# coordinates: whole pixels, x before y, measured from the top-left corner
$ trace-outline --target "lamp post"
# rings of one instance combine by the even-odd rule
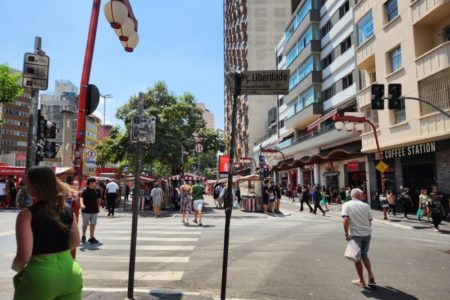
[[[333,121],[335,121],[335,128],[339,131],[345,128],[349,132],[353,131],[355,128],[358,132],[362,132],[364,128],[364,122],[370,125],[373,131],[375,139],[377,150],[378,156],[381,163],[382,161],[382,154],[378,139],[377,130],[374,124],[369,120],[364,117],[350,116],[334,115],[332,118]],[[384,194],[384,172],[380,172],[381,176],[381,189]]]
[[[275,149],[268,149],[260,148],[260,152],[263,153],[280,153],[282,155],[283,159],[284,162],[286,160],[285,156],[281,150]]]

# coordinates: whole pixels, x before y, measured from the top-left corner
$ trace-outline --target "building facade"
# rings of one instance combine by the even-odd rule
[[[197,103],[196,105],[202,112],[202,116],[205,123],[206,128],[213,129],[215,129],[215,121],[214,114],[208,109],[204,103]]]
[[[429,189],[435,183],[445,195],[450,193],[450,119],[430,106],[414,100],[405,100],[405,110],[383,110],[373,111],[370,106],[371,95],[370,86],[374,82],[383,84],[396,83],[402,84],[402,95],[412,97],[417,97],[428,100],[440,108],[449,111],[450,103],[450,1],[417,1],[378,0],[374,1],[360,0],[355,7],[355,31],[357,35],[356,54],[356,63],[360,73],[359,89],[357,97],[358,107],[367,117],[377,124],[379,140],[384,160],[389,166],[382,179],[379,172],[375,170],[375,166],[379,161],[379,157],[375,155],[376,147],[373,131],[369,130],[362,134],[362,151],[368,154],[368,164],[370,188],[372,194],[383,187],[399,193],[403,187],[410,187],[414,197],[422,187]]]
[[[4,163],[11,166],[17,166],[24,167],[26,162],[28,135],[30,111],[31,105],[31,91],[26,89],[22,95],[12,103],[4,103],[0,104],[0,120],[3,120],[0,124],[0,162]]]
[[[361,186],[366,182],[365,155],[360,152],[361,147],[360,136],[356,133],[338,132],[335,128],[332,118],[335,114],[356,113],[356,84],[357,74],[354,57],[355,53],[354,41],[356,37],[353,30],[353,13],[354,1],[330,0],[326,1],[307,0],[299,1],[287,25],[282,38],[278,44],[275,55],[280,69],[290,69],[289,94],[278,98],[277,106],[272,107],[268,113],[268,123],[273,124],[271,130],[273,136],[261,138],[254,149],[257,153],[259,148],[277,150],[283,153],[284,157],[278,156],[271,159],[278,174],[278,182],[291,187],[301,184],[317,184],[335,189],[346,186]],[[260,153],[264,155],[264,149]]]
[[[224,55],[225,63],[229,69],[241,72],[247,70],[271,70],[276,69],[276,62],[272,51],[281,37],[283,30],[291,12],[291,0],[224,0]],[[276,96],[239,96],[238,103],[236,142],[236,158],[253,156],[253,147],[256,140],[267,133],[266,115],[268,110],[276,103]],[[229,138],[231,131],[232,95],[229,89],[225,88],[224,103],[225,129],[225,135]]]

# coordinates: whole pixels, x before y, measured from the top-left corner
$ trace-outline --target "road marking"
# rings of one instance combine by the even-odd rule
[[[198,238],[174,238],[154,237],[142,237],[138,236],[137,239],[139,241],[158,241],[177,242],[194,242],[198,241]],[[130,237],[119,237],[115,236],[113,237],[104,237],[103,236],[102,241],[106,240],[123,241],[130,241]]]
[[[134,279],[144,281],[177,281],[181,280],[184,272],[182,271],[164,271],[160,272],[135,272]],[[83,280],[95,280],[99,279],[118,280],[123,280],[127,281],[129,273],[128,271],[97,271],[83,270]]]
[[[184,256],[180,257],[176,256],[167,256],[163,257],[153,256],[148,256],[144,257],[136,257],[136,262],[139,263],[155,262],[156,263],[188,263],[190,258]],[[124,262],[129,263],[129,256],[105,256],[89,255],[77,254],[77,260],[82,262],[83,261],[107,262],[122,263]]]
[[[165,245],[151,245],[147,246],[141,245],[137,245],[137,251],[143,251],[147,250],[152,251],[189,251],[194,250],[194,246],[187,246]],[[98,246],[98,249],[107,250],[128,250],[130,249],[130,245],[120,245],[110,244],[106,244],[104,245]],[[96,247],[96,245],[90,245],[88,246],[92,246]]]
[[[133,291],[137,293],[154,294],[158,294],[177,295],[198,296],[201,294],[198,292],[186,292],[160,290],[144,289],[134,288]],[[83,291],[96,292],[126,292],[129,290],[126,288],[120,288],[108,287],[104,288],[96,287],[83,287]]]
[[[11,231],[2,232],[0,233],[0,237],[8,236],[13,235],[15,234],[15,230],[11,230]]]
[[[138,231],[138,235],[144,234],[148,234],[167,235],[199,235],[203,232],[193,232],[173,231],[151,231],[153,230],[148,231],[144,231],[140,230],[142,231]],[[104,231],[101,229],[97,229],[97,232],[101,232],[102,236],[104,235],[113,234],[131,234],[131,231],[115,230],[117,231]]]

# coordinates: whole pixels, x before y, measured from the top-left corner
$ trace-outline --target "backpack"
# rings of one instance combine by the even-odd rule
[[[215,187],[213,194],[213,198],[216,199],[219,197],[220,193],[220,186],[216,186],[218,187]]]

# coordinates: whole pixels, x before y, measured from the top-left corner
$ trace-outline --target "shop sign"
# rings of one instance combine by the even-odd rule
[[[359,162],[357,161],[351,161],[347,163],[347,170],[348,172],[352,172],[359,171]]]
[[[430,142],[426,143],[415,145],[408,146],[382,151],[382,159],[390,159],[403,157],[407,157],[411,156],[424,154],[436,152],[436,146],[435,142]],[[380,160],[378,153],[375,153],[375,158],[376,160]]]
[[[223,174],[224,173],[228,173],[230,170],[230,165],[229,160],[230,160],[229,156],[224,155],[220,155],[222,156],[219,156],[219,173]]]

